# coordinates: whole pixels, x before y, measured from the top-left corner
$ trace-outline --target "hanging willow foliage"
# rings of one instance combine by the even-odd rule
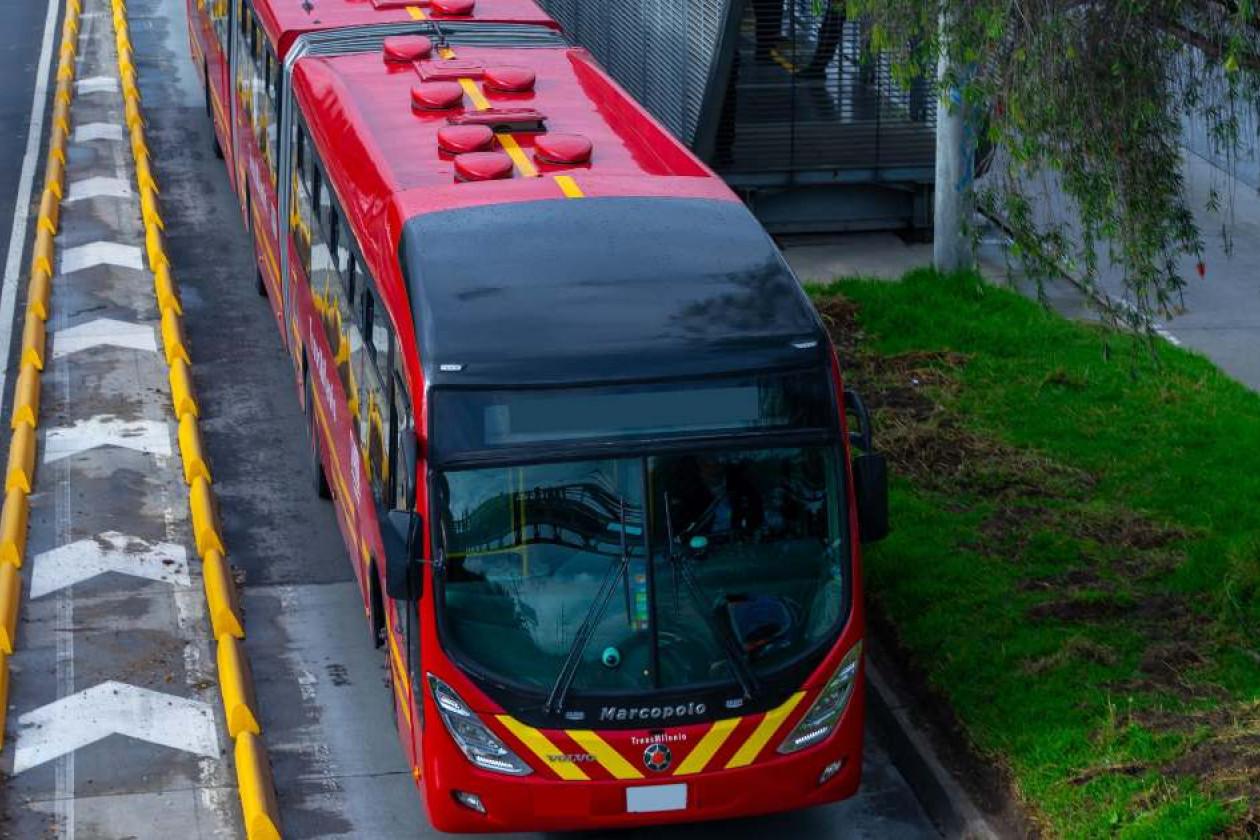
[[[1222,157],[1232,164],[1242,141],[1241,126],[1253,126],[1260,103],[1260,17],[1256,0],[847,0],[846,16],[866,21],[871,51],[889,58],[899,82],[936,77],[943,49],[951,69],[939,83],[960,93],[983,146],[994,148],[993,167],[976,193],[979,204],[1004,218],[1024,267],[1043,279],[1052,266],[1067,265],[1087,286],[1095,287],[1103,257],[1122,271],[1132,310],[1111,313],[1137,329],[1179,304],[1187,261],[1202,270],[1203,239],[1187,196],[1182,167],[1184,120],[1204,125]],[[1214,189],[1208,202],[1219,210],[1222,196]],[[1048,213],[1046,201],[1060,205]]]

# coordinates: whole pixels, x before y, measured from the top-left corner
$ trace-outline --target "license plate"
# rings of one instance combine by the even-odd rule
[[[648,813],[686,809],[687,803],[687,784],[672,784],[670,785],[630,787],[626,790],[627,813]]]

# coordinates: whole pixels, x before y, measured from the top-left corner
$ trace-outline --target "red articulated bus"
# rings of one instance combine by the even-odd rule
[[[843,390],[836,355],[819,319],[771,240],[735,196],[526,0],[437,0],[405,8],[390,0],[310,0],[305,17],[246,0],[226,10],[227,55],[253,63],[255,37],[279,59],[275,80],[228,60],[228,76],[257,93],[228,148],[244,207],[273,200],[275,211],[247,214],[311,427],[313,482],[334,502],[376,641],[388,649],[398,731],[434,826],[452,832],[584,829],[736,817],[832,802],[855,793],[861,774],[864,676],[859,540],[882,537],[888,520],[884,462],[871,448],[869,418],[856,395]],[[192,39],[206,56],[206,13],[194,8]]]

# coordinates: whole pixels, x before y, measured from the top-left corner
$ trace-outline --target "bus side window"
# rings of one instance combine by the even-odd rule
[[[367,347],[362,367],[360,383],[364,391],[365,405],[361,406],[360,421],[361,442],[375,498],[382,502],[387,499],[390,476],[387,458],[387,439],[390,408],[384,385],[388,380],[382,376],[382,371],[388,374],[389,368],[391,333],[387,315],[371,281],[365,278],[363,334]]]
[[[254,39],[252,12],[243,0],[239,0],[238,5],[239,37],[236,41],[236,76],[235,80],[237,95],[245,118],[252,123],[252,43]]]
[[[392,383],[392,406],[389,461],[389,472],[393,479],[393,509],[408,509],[408,502],[405,492],[407,478],[401,474],[401,462],[400,453],[404,435],[414,433],[410,430],[412,414],[405,386],[405,377],[403,373],[401,355],[395,343]]]
[[[310,180],[312,168],[310,164],[306,133],[295,121],[294,158],[291,206],[289,223],[295,248],[298,254],[299,261],[309,278],[310,267],[311,235],[310,221],[311,215]]]

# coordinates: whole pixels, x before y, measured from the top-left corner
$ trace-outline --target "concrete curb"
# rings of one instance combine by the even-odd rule
[[[154,283],[154,293],[161,315],[160,325],[174,416],[177,422],[183,476],[190,490],[188,499],[196,549],[203,562],[203,580],[213,636],[217,645],[216,666],[229,739],[233,742],[234,763],[246,837],[250,840],[272,840],[280,837],[280,820],[270,763],[261,735],[251,669],[242,642],[245,634],[233,581],[224,558],[226,554],[210,470],[205,457],[198,422],[200,414],[182,322],[182,309],[165,246],[158,188],[151,168],[124,0],[111,0],[121,86],[145,233],[145,252]]]
[[[868,714],[894,764],[910,786],[929,817],[946,837],[975,838],[979,840],[997,840],[1000,836],[968,794],[941,763],[927,735],[911,719],[907,711],[908,702],[897,695],[874,662],[868,657],[865,668],[868,690]]]

